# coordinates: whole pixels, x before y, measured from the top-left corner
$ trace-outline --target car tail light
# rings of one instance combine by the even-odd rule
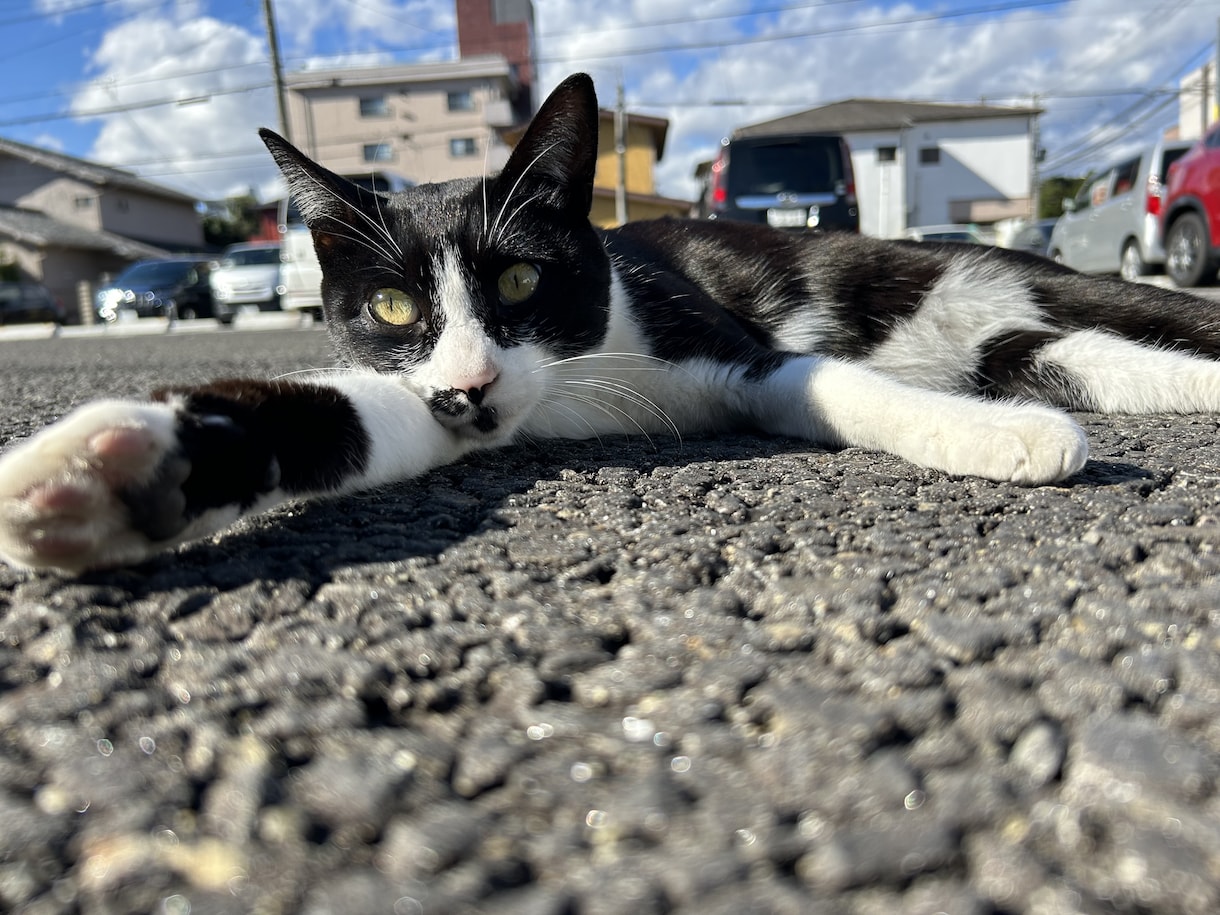
[[[1162,187],[1159,178],[1155,175],[1150,175],[1147,184],[1145,207],[1147,215],[1158,216],[1161,214],[1163,201],[1162,194]]]
[[[710,174],[710,208],[718,211],[726,208],[728,200],[725,171],[727,167],[727,161],[726,150],[722,147],[711,167]]]
[[[846,193],[847,203],[854,206],[857,202],[856,193],[856,187],[854,179],[854,170],[852,164],[850,149],[845,139],[840,138],[840,142],[842,157],[844,164],[846,184]]]

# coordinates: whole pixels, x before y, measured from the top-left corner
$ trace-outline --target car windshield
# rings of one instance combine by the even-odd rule
[[[728,174],[729,192],[734,196],[788,192],[824,192],[833,190],[836,184],[843,180],[841,144],[838,137],[799,136],[735,141],[731,149]]]
[[[115,280],[113,285],[120,287],[139,285],[153,286],[176,283],[182,280],[192,266],[191,262],[173,261],[152,261],[133,265],[121,273]]]
[[[271,265],[278,264],[280,259],[278,248],[272,247],[241,249],[227,253],[219,263],[224,267],[235,267],[257,265]]]

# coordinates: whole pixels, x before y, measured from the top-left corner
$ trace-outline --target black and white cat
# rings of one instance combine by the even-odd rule
[[[1220,308],[1189,295],[1080,275],[1032,256],[982,247],[890,242],[843,234],[800,236],[743,224],[664,220],[599,231],[588,222],[596,157],[598,108],[591,79],[576,74],[553,91],[499,176],[427,185],[385,197],[363,190],[318,166],[269,130],[262,134],[314,236],[321,265],[327,326],[344,371],[280,381],[232,380],[155,392],[148,402],[108,401],[87,405],[0,457],[0,554],[14,565],[70,571],[133,562],[287,500],[349,492],[418,476],[475,450],[506,445],[516,436],[585,438],[619,432],[759,431],[882,450],[948,473],[1039,485],[1069,477],[1087,460],[1086,436],[1070,417],[1050,406],[1123,413],[1220,411]]]

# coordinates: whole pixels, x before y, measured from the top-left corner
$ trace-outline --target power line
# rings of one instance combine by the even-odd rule
[[[1148,92],[1134,103],[1095,127],[1081,137],[1066,144],[1066,150],[1061,148],[1051,160],[1043,166],[1043,171],[1058,170],[1070,163],[1098,153],[1116,141],[1119,137],[1105,137],[1106,131],[1121,127],[1128,135],[1133,127],[1139,126],[1171,105],[1176,99],[1180,98],[1181,91],[1166,90],[1164,99],[1153,109],[1136,118],[1136,114],[1141,106],[1155,98],[1156,93]],[[1209,54],[1213,45],[1209,41],[1169,76],[1170,80],[1177,79],[1197,65],[1197,61]]]
[[[891,30],[897,28],[925,28],[969,17],[1008,12],[1033,11],[1040,16],[1042,8],[1055,5],[1061,0],[1023,0],[1019,2],[990,3],[961,10],[915,15],[865,23],[845,24],[734,38],[735,44],[750,44],[837,35],[852,32]],[[78,111],[62,111],[14,117],[0,121],[0,128],[74,118],[96,118],[180,103],[180,99],[161,98]],[[1141,95],[1141,99],[1128,109],[1135,112],[1143,105],[1162,96],[1172,99],[1176,94],[1173,90],[1158,88],[1101,88],[1092,91],[1039,93],[1040,98],[1102,98],[1112,96]],[[255,67],[268,68],[266,59],[238,64],[137,78],[113,84],[116,90],[147,83],[218,74]],[[596,55],[589,59],[698,50],[720,46],[722,42],[675,42]],[[855,0],[827,0],[821,3],[806,3],[775,6],[742,14],[754,16],[859,2]],[[199,91],[201,96],[216,96],[266,90],[272,85],[269,80],[254,80],[238,87]],[[637,106],[680,108],[711,106],[724,106],[723,102],[671,99],[662,103],[633,101]],[[650,28],[708,20],[693,16],[629,24],[622,29]],[[94,0],[68,8],[71,12],[106,5],[118,0]],[[756,101],[744,100],[736,104],[786,104],[770,98]],[[26,96],[16,99],[1,100],[0,105],[33,100],[39,96]],[[541,36],[547,40],[582,33],[559,32]],[[414,50],[431,50],[438,44],[418,45]],[[540,57],[538,61],[542,63],[569,59]],[[1061,152],[1055,161],[1072,161]],[[1152,117],[1166,106],[1162,105],[1145,116]],[[225,154],[236,156],[261,154],[261,152]],[[1073,140],[1077,147],[1093,140]],[[809,100],[801,99],[790,104],[805,104]],[[348,0],[353,5],[368,9],[354,0]],[[1069,149],[1073,157],[1082,154]],[[721,16],[712,19],[741,18]],[[194,161],[207,161],[207,156]],[[152,161],[140,165],[154,165]]]
[[[1016,2],[999,3],[948,12],[923,14],[874,22],[846,24],[813,29],[804,29],[754,36],[733,36],[733,46],[752,45],[803,39],[818,38],[854,32],[892,29],[896,27],[946,21],[991,13],[1017,11],[1035,8],[1061,5],[1064,0],[1016,0]],[[601,60],[664,53],[668,54],[725,47],[724,39],[676,44],[672,43],[643,48],[635,48],[589,53],[583,52],[576,58],[570,56],[536,58],[535,63],[566,63],[574,60]]]
[[[964,9],[939,13],[931,13],[873,22],[848,24],[753,36],[734,36],[733,41],[737,45],[822,37],[850,32],[886,30],[901,26],[923,26],[992,13],[1028,10],[1061,4],[1062,0],[1012,0]],[[724,39],[717,41],[660,44],[645,48],[625,49],[583,56],[579,59],[595,60],[624,56],[670,53],[723,47]],[[125,80],[112,85],[114,89],[193,76],[212,75],[253,66],[271,66],[268,60],[219,67],[157,74],[146,78]],[[822,7],[833,4],[862,2],[860,0],[825,0],[821,3],[776,6],[743,15],[752,15]],[[654,27],[704,21],[703,17],[684,17],[634,24],[620,28]],[[0,100],[1,105],[71,94],[72,90],[61,90],[41,96],[33,95]],[[32,123],[36,116],[31,115],[23,119],[0,120],[0,126],[10,126],[19,123]],[[571,57],[542,57],[535,58],[537,63],[571,62]],[[399,49],[410,52],[435,50],[438,45],[434,43]],[[587,32],[566,31],[543,36],[549,38],[570,37]],[[82,4],[72,9],[82,9],[118,0],[94,0],[89,4]],[[70,112],[42,116],[47,120],[74,116]],[[1040,97],[1055,98],[1054,92],[1039,92]],[[678,108],[711,103],[679,103]],[[662,105],[651,104],[644,107],[665,107],[676,103],[666,102]],[[734,18],[727,16],[710,17],[710,19]],[[297,57],[292,60],[306,60],[310,58]],[[767,99],[768,104],[776,104],[773,99]],[[167,98],[163,103],[177,101]]]

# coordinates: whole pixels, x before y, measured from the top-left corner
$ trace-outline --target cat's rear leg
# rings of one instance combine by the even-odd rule
[[[1003,403],[915,388],[860,365],[822,357],[794,358],[761,382],[755,417],[767,431],[804,437],[827,444],[855,445],[893,453],[921,465],[951,473],[1028,484],[1042,484],[1066,478],[1084,466],[1089,451],[1084,433],[1072,419],[1060,411],[1039,405]]]
[[[1037,393],[1073,408],[1128,414],[1167,412],[1175,413],[1220,412],[1220,362],[1180,351],[1140,344],[1101,330],[1083,330],[1068,333],[1031,351],[1026,360],[1025,380]],[[1039,384],[1046,392],[1037,391]]]

